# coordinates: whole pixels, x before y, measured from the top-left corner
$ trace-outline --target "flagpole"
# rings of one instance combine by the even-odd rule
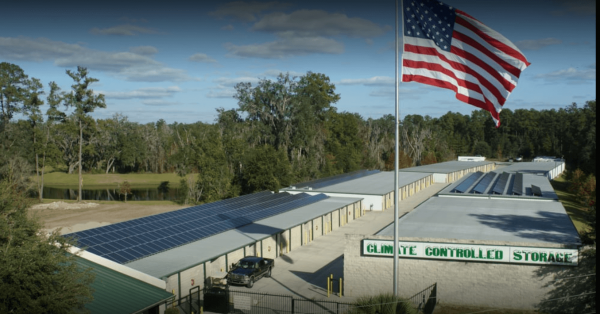
[[[395,167],[394,176],[394,229],[393,280],[393,292],[394,296],[398,296],[398,269],[399,247],[398,238],[399,194],[399,138],[399,112],[398,81],[399,81],[398,74],[398,56],[399,52],[398,33],[399,26],[398,19],[398,0],[394,1],[396,6],[395,15],[395,82],[395,159],[394,163]]]

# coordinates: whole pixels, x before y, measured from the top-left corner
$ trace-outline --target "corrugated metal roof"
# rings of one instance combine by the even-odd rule
[[[314,180],[307,182],[293,184],[294,189],[316,189],[348,181],[378,173],[381,171],[379,170],[359,170],[357,171],[351,172],[324,178]]]
[[[480,176],[473,182],[470,181],[477,173],[465,176],[448,186],[437,194],[441,196],[463,196],[482,197],[505,198],[521,198],[558,200],[558,197],[546,176],[526,173],[522,173],[522,191],[520,195],[513,194],[514,187],[517,186],[516,181],[518,180],[517,173],[509,173],[491,172],[487,174],[490,178],[493,176],[492,180],[485,180],[485,176]],[[541,192],[541,196],[534,195],[532,186],[536,186],[540,188]],[[503,185],[503,174],[507,179],[506,183],[503,188],[499,188]],[[459,187],[465,187],[464,183],[468,184],[464,191]]]
[[[399,219],[399,237],[434,238],[469,240],[500,241],[508,243],[539,243],[569,245],[582,245],[578,233],[561,203],[556,201],[527,201],[512,199],[500,199],[449,197],[432,197],[411,212]],[[378,233],[378,235],[393,236],[393,223]]]
[[[257,241],[308,221],[361,200],[357,198],[338,198],[332,197],[316,203],[258,221],[251,224],[182,246],[126,264],[127,266],[158,278],[164,277],[189,268],[200,263],[220,256],[224,254],[251,244]]]
[[[562,164],[562,162],[516,162],[512,163],[498,163],[497,166],[496,171],[507,172],[512,173],[519,172],[535,174],[540,174],[545,175],[550,171],[556,168]]]
[[[91,268],[96,275],[95,279],[91,286],[94,290],[93,295],[93,301],[84,306],[93,313],[103,314],[106,313],[112,313],[116,314],[123,313],[134,313],[148,308],[163,302],[171,298],[172,294],[164,290],[106,267],[92,262],[80,257],[76,257],[76,261],[79,266],[83,268]]]
[[[381,172],[378,173],[352,180],[311,190],[314,192],[329,193],[352,194],[375,195],[384,195],[394,191],[394,172]],[[399,173],[399,186],[400,188],[432,175],[429,173],[407,173]],[[283,189],[286,190],[293,191],[293,189]]]
[[[468,169],[489,164],[493,164],[493,162],[487,161],[476,162],[474,161],[450,161],[439,163],[407,168],[399,169],[400,172],[412,172],[435,173],[443,173],[448,174],[454,172]]]

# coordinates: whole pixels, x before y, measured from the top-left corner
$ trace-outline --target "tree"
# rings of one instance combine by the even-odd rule
[[[27,97],[27,91],[30,81],[28,77],[21,68],[17,65],[5,62],[1,62],[0,66],[0,113],[1,123],[0,130],[3,131],[9,126],[9,121],[13,118],[14,114],[22,111],[21,104]]]
[[[92,89],[89,88],[90,85],[98,80],[94,78],[88,77],[88,73],[87,68],[78,66],[77,73],[67,69],[66,73],[76,82],[72,86],[72,92],[66,95],[66,105],[75,108],[74,113],[79,130],[79,182],[78,202],[82,202],[82,157],[83,135],[83,129],[91,124],[95,121],[88,115],[91,113],[97,108],[105,108],[106,106],[103,94],[95,95]]]
[[[40,222],[29,216],[28,209],[30,204],[21,191],[7,181],[3,179],[0,183],[0,266],[0,313],[72,313],[85,311],[84,304],[92,300],[92,292],[90,286],[94,279],[93,273],[89,270],[83,270],[78,267],[75,261],[76,256],[69,253],[69,249],[73,243],[60,235],[58,230],[48,235],[42,231]]]
[[[276,151],[272,146],[266,145],[261,145],[249,152],[245,159],[244,165],[242,186],[243,190],[246,194],[267,190],[278,192],[280,188],[291,185],[291,168],[284,151]]]

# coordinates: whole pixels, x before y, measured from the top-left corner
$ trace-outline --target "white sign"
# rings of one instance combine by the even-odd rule
[[[578,263],[578,249],[572,249],[543,248],[531,247],[522,247],[445,243],[417,242],[399,242],[399,258],[417,258],[451,260],[477,261],[484,262],[512,263],[546,265],[561,265],[576,266]],[[367,256],[393,256],[393,240],[376,240],[364,239],[362,245],[362,255]]]
[[[250,296],[246,296],[234,295],[233,298],[234,307],[235,309],[246,310],[252,310],[252,301]]]

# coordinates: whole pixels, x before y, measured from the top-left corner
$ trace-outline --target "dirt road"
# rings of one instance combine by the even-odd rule
[[[113,204],[101,204],[90,202],[84,202],[83,204],[59,202],[46,204],[38,204],[31,207],[30,213],[38,217],[43,223],[46,230],[51,231],[57,228],[62,228],[61,233],[64,234],[83,230],[142,217],[171,211],[187,207],[190,205],[153,205],[131,204],[116,202]]]

